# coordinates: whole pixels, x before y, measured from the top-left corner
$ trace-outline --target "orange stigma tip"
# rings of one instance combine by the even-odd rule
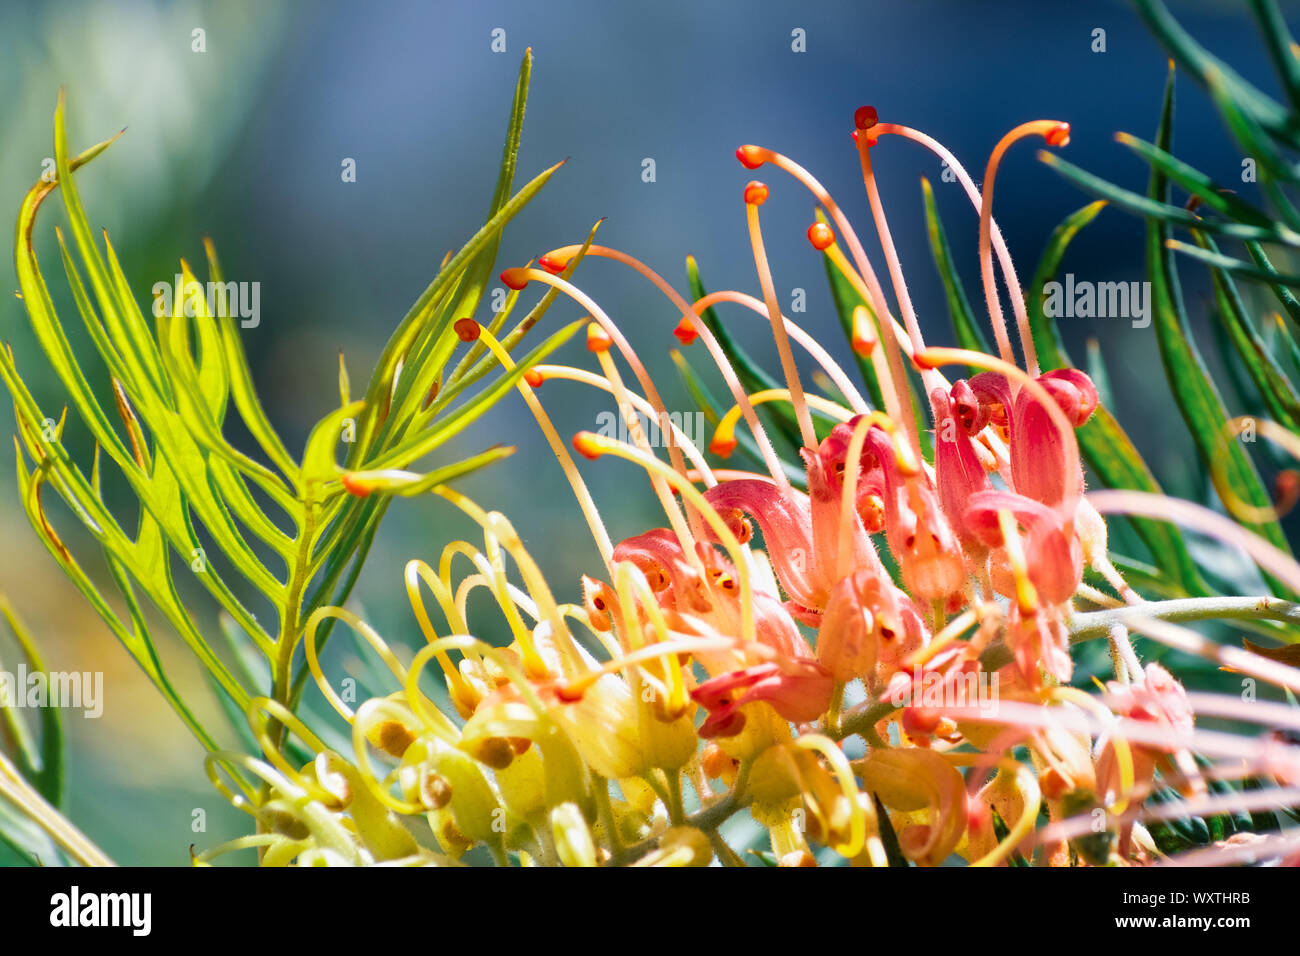
[[[698,336],[693,324],[689,319],[683,318],[673,330],[673,335],[685,346],[692,345]]]
[[[764,183],[757,181],[752,181],[744,188],[744,200],[746,204],[757,206],[762,204],[767,200],[769,193],[768,187]]]
[[[825,222],[815,222],[807,229],[807,236],[812,246],[819,251],[826,249],[835,242],[835,235],[833,231]]]
[[[453,326],[454,330],[460,339],[464,342],[471,342],[475,341],[480,337],[481,327],[473,318],[463,318],[456,321]]]
[[[928,370],[938,368],[940,363],[934,361],[927,351],[923,350],[915,353],[912,360],[915,367],[922,370]]]
[[[851,347],[857,355],[867,357],[871,355],[877,345],[877,338],[868,312],[865,306],[859,306],[854,309],[852,317],[852,324]]]
[[[573,439],[573,447],[582,455],[591,460],[597,460],[603,453],[599,443],[598,436],[588,431],[583,431],[576,434]]]
[[[537,262],[540,268],[557,275],[563,272],[567,266],[567,262],[561,260],[557,257],[547,254],[539,258]]]
[[[1045,134],[1045,138],[1048,145],[1055,147],[1063,147],[1069,144],[1070,126],[1068,123],[1062,122],[1057,124]]]
[[[526,371],[524,375],[524,380],[530,387],[535,389],[540,387],[545,381],[543,374],[534,368]]]
[[[500,280],[508,287],[513,290],[518,291],[526,287],[530,280],[527,274],[527,270],[520,267],[514,267],[504,270],[500,275]]]
[[[613,343],[611,336],[602,326],[595,322],[590,322],[587,327],[587,349],[594,353],[602,353],[608,351]]]
[[[368,485],[358,478],[352,473],[346,473],[342,476],[341,481],[345,489],[351,494],[357,497],[368,497],[372,490]]]
[[[865,105],[858,108],[854,114],[854,119],[855,127],[859,130],[866,130],[871,128],[878,123],[878,115],[877,111],[873,106]]]
[[[728,439],[716,437],[710,442],[709,451],[713,454],[722,458],[729,458],[737,446],[737,441],[733,438]]]
[[[737,158],[743,166],[749,169],[756,169],[762,166],[764,162],[757,147],[750,145],[743,145],[737,149],[736,154]]]

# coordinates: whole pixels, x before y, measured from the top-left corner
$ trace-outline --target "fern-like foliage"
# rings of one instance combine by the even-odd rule
[[[354,396],[340,358],[340,404],[316,422],[299,456],[289,451],[259,401],[237,323],[228,310],[187,292],[167,309],[140,307],[106,233],[97,244],[78,193],[75,172],[109,148],[111,139],[74,155],[67,144],[62,93],[54,117],[56,176],[36,183],[26,195],[17,220],[15,256],[23,303],[46,361],[66,391],[68,403],[57,416],[39,404],[21,371],[33,358],[0,351],[0,374],[15,403],[18,484],[27,515],[42,543],[205,747],[216,750],[216,740],[168,679],[145,609],[151,603],[201,663],[239,724],[260,696],[292,709],[306,669],[295,675],[294,656],[304,622],[317,607],[346,601],[392,496],[415,494],[502,459],[514,449],[499,446],[421,474],[407,470],[451,440],[509,391],[530,366],[568,340],[575,326],[552,335],[506,371],[478,346],[464,347],[456,323],[479,312],[504,226],[546,185],[557,164],[512,193],[531,63],[527,53],[520,70],[498,181],[486,223],[448,259],[393,332],[361,394]],[[62,199],[71,234],[58,234],[62,268],[80,320],[111,380],[108,388],[95,388],[55,306],[33,244],[38,212],[54,192]],[[200,609],[187,605],[176,569],[186,567],[236,627],[236,653],[223,655],[199,626]],[[64,502],[97,544],[118,597],[111,600],[98,583],[104,579],[77,544],[58,535],[48,515],[51,492]],[[106,502],[103,479],[110,468],[119,472],[140,504],[134,528],[125,527]],[[78,461],[62,440],[69,409],[79,418],[96,443],[91,461]],[[500,338],[514,348],[549,307],[548,297]],[[238,449],[227,436],[228,417],[238,416],[257,444],[257,455]],[[206,242],[208,281],[225,283],[214,247]],[[484,324],[499,331],[510,318],[516,296]],[[274,607],[273,621],[255,615],[248,593]],[[251,668],[227,663],[263,658],[271,686]],[[183,259],[179,268],[188,289],[196,276]]]

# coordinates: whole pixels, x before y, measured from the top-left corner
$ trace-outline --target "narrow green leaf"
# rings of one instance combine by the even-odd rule
[[[1211,275],[1217,306],[1217,315],[1228,333],[1233,346],[1254,383],[1271,416],[1293,432],[1300,432],[1300,402],[1289,379],[1275,361],[1250,318],[1238,291],[1229,274],[1223,269],[1211,269]],[[1218,251],[1211,238],[1199,233],[1192,234],[1201,247],[1213,253]]]
[[[1202,47],[1178,23],[1160,0],[1135,0],[1138,12],[1176,61],[1202,85],[1208,85],[1207,77],[1212,70],[1219,70],[1232,98],[1251,111],[1261,126],[1290,144],[1294,148],[1300,148],[1300,137],[1292,126],[1290,117],[1284,107],[1249,83]]]
[[[1224,430],[1228,415],[1194,343],[1183,307],[1181,287],[1172,253],[1167,244],[1170,230],[1169,223],[1153,217],[1147,225],[1147,260],[1151,286],[1153,323],[1170,387],[1205,466],[1222,472],[1232,492],[1250,505],[1265,508],[1272,504],[1252,461],[1245,454],[1238,443],[1226,439]],[[1168,153],[1172,137],[1173,75],[1171,71],[1165,94],[1156,145]],[[1163,203],[1169,195],[1168,179],[1159,169],[1153,168],[1148,193],[1153,202]],[[1287,553],[1290,547],[1276,522],[1251,527]],[[1276,594],[1291,596],[1278,582],[1271,582]]]
[[[976,321],[961,281],[953,263],[945,228],[938,212],[932,187],[928,179],[922,176],[921,181],[923,192],[928,236],[934,260],[944,286],[948,307],[958,345],[963,349],[988,354],[994,353]],[[982,370],[971,368],[969,374],[974,375]]]
[[[520,67],[497,184],[489,211],[489,219],[495,216],[507,201],[513,183],[527,102],[532,60],[532,53],[530,48],[525,51]],[[476,315],[481,298],[497,257],[501,234],[498,230],[466,270],[465,281],[452,308],[453,317],[471,317]]]
[[[1167,200],[1157,201],[1122,188],[1080,168],[1055,154],[1042,150],[1037,155],[1039,160],[1085,191],[1106,200],[1135,215],[1186,228],[1199,228],[1243,241],[1258,240],[1273,242],[1285,242],[1292,232],[1240,223],[1201,218],[1182,207],[1170,204]],[[1153,163],[1152,172],[1159,168]]]
[[[418,337],[430,309],[447,286],[455,280],[481,250],[536,194],[563,163],[562,162],[543,171],[520,190],[463,246],[420,296],[403,319],[385,347],[366,392],[366,415],[358,430],[358,443],[364,455],[377,424],[375,416],[383,405],[383,398],[390,393],[397,365]]]
[[[1079,231],[1092,221],[1106,205],[1105,201],[1096,201],[1067,216],[1051,235],[1029,285],[1026,304],[1035,348],[1044,369],[1076,367],[1059,341],[1055,325],[1045,313],[1046,287],[1058,273],[1067,248]],[[1130,489],[1159,494],[1161,489],[1128,435],[1104,405],[1099,405],[1090,419],[1077,433],[1081,455],[1098,478],[1109,488]],[[1184,593],[1200,595],[1207,593],[1180,531],[1172,524],[1138,518],[1132,520],[1133,526],[1164,574],[1177,583]]]
[[[7,708],[0,706],[0,710],[19,744],[15,758],[21,772],[51,805],[58,806],[62,798],[65,768],[63,727],[59,707],[51,706],[39,708],[41,739],[39,749],[34,748],[22,722]],[[34,641],[23,622],[18,618],[8,600],[0,595],[0,613],[18,644],[29,672],[43,672],[45,668]]]

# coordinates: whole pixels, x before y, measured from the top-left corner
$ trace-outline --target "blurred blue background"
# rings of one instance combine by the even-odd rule
[[[520,56],[530,46],[536,58],[517,183],[564,157],[570,160],[505,234],[500,264],[520,264],[551,247],[581,240],[601,216],[600,241],[635,254],[684,289],[684,256],[696,255],[707,286],[758,293],[740,193],[751,174],[735,162],[735,146],[750,141],[784,151],[819,176],[866,235],[872,233],[850,130],[857,105],[935,135],[979,178],[989,150],[1007,129],[1030,118],[1059,118],[1073,124],[1069,160],[1136,189],[1144,186],[1146,167],[1112,138],[1121,129],[1151,139],[1167,68],[1165,56],[1125,2],[747,2],[743,3],[453,2],[156,3],[103,0],[5,5],[0,13],[0,192],[11,215],[52,151],[52,113],[59,85],[68,89],[70,141],[76,150],[127,127],[127,135],[79,177],[92,222],[108,227],[141,303],[182,257],[200,264],[202,236],[213,237],[229,279],[261,282],[261,326],[242,333],[265,402],[291,449],[337,400],[336,353],[344,349],[355,384],[365,378],[390,331],[434,274],[443,255],[478,229],[491,196]],[[0,468],[0,583],[48,649],[49,667],[105,670],[109,694],[103,720],[71,720],[70,816],[121,863],[183,863],[191,841],[207,847],[243,828],[202,778],[198,749],[39,546],[13,496],[12,462]],[[522,402],[512,395],[445,453],[448,457],[502,441],[519,447],[516,457],[461,484],[480,504],[509,514],[563,599],[576,599],[578,578],[597,558],[559,470]],[[925,237],[919,176],[931,178],[972,303],[982,303],[976,258],[977,221],[958,185],[941,182],[938,161],[911,143],[890,137],[873,154],[892,228],[924,330],[935,341],[952,341],[945,303]],[[1120,415],[1169,491],[1195,497],[1204,482],[1177,430],[1149,427],[1174,415],[1151,334],[1117,319],[1073,319],[1062,330],[1076,359],[1094,336],[1109,366]],[[406,500],[393,507],[357,593],[369,619],[396,644],[419,641],[399,578],[408,557],[434,559],[448,539],[470,533],[443,502]],[[820,260],[804,239],[813,202],[793,181],[765,170],[772,197],[764,208],[764,230],[780,297],[806,289],[804,324],[840,357],[845,355]],[[1089,199],[1040,163],[1027,143],[1011,152],[999,177],[995,212],[1025,280],[1054,225]],[[690,408],[668,356],[676,314],[647,284],[615,263],[590,261],[578,279],[620,324],[656,376],[671,408]],[[1266,91],[1276,87],[1244,2],[1172,2],[1170,6],[1192,33]],[[1141,223],[1109,209],[1074,242],[1065,269],[1093,281],[1139,280],[1143,272]],[[1202,91],[1180,81],[1176,153],[1226,182],[1239,180],[1240,163]],[[628,466],[604,461],[584,470],[606,511],[615,538],[663,523]],[[543,394],[563,433],[595,427],[606,397],[558,382]],[[42,364],[20,302],[5,296],[0,330],[38,386]],[[775,368],[771,339],[748,314],[726,312],[753,354]],[[49,202],[37,248],[59,290],[52,226],[64,213]],[[1201,312],[1204,278],[1185,264],[1192,311]],[[580,313],[563,301],[544,320],[552,330]],[[172,666],[203,694],[181,650]],[[192,809],[208,810],[207,833],[192,832]],[[356,159],[356,183],[341,182],[342,159]],[[578,343],[562,357],[584,367],[590,359]],[[655,159],[656,180],[642,182],[643,159]],[[193,29],[205,30],[205,52],[192,51]],[[505,53],[490,49],[495,29],[505,30]],[[805,31],[806,53],[792,50],[793,30]],[[1106,52],[1092,52],[1096,28],[1105,30]],[[7,257],[2,282],[18,285]]]

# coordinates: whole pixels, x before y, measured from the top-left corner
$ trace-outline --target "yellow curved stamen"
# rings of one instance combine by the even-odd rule
[[[1018,522],[1010,511],[1004,508],[997,511],[998,522],[1009,564],[1015,580],[1017,605],[1023,615],[1036,614],[1039,606],[1037,590],[1029,579],[1027,563],[1020,537]]]
[[[516,386],[537,422],[567,478],[590,529],[597,548],[608,571],[612,574],[612,559],[613,545],[588,488],[582,478],[570,453],[526,378],[521,378]],[[491,333],[486,330],[481,330],[479,337],[505,369],[509,370],[515,367],[514,361]]]
[[[409,602],[428,645],[434,645],[439,638],[424,605],[419,586],[421,579],[436,594],[446,594],[446,585],[434,573],[433,569],[422,560],[414,559],[405,566],[404,578]],[[477,701],[477,694],[443,650],[436,654],[439,665],[450,685],[453,702],[462,714],[472,711]]]
[[[337,694],[325,677],[319,663],[316,646],[316,633],[322,621],[328,618],[334,618],[347,624],[373,648],[397,679],[400,686],[405,684],[407,672],[378,633],[354,613],[344,608],[328,606],[319,608],[309,617],[304,630],[304,647],[308,666],[322,694],[340,716],[351,723],[355,713]]]
[[[835,851],[850,860],[862,851],[867,838],[866,817],[852,768],[842,751],[831,739],[819,734],[804,734],[793,742],[799,748],[819,753],[826,758],[832,769],[850,806],[850,836],[848,842],[834,846]]]
[[[709,446],[710,452],[725,458],[733,452],[738,442],[735,436],[735,430],[742,416],[742,409],[734,404],[720,420]],[[853,413],[838,404],[816,395],[805,394],[804,399],[808,405],[841,422],[849,420]],[[749,401],[752,408],[773,401],[787,401],[793,403],[793,399],[788,389],[774,388],[762,390],[749,394]]]
[[[409,710],[386,698],[372,698],[363,703],[357,713],[357,718],[352,724],[352,739],[357,768],[361,779],[368,791],[384,806],[400,814],[410,816],[422,814],[429,810],[425,806],[394,797],[388,788],[382,785],[370,761],[368,740],[364,728],[371,723],[370,717],[392,720],[406,726],[414,716]],[[429,741],[425,740],[426,759],[432,759],[434,755]]]
[[[617,569],[615,583],[619,595],[625,627],[629,634],[629,646],[636,650],[630,639],[636,634],[638,644],[644,644],[637,612],[638,603],[644,610],[654,630],[654,639],[650,645],[667,642],[668,629],[661,611],[648,583],[639,568],[627,561]],[[665,709],[668,714],[683,713],[688,703],[688,695],[682,664],[676,654],[660,658],[667,674],[667,686],[643,668],[638,673],[658,685],[656,689],[665,693]]]
[[[315,753],[323,753],[330,749],[294,714],[279,702],[263,696],[251,698],[245,714],[252,732],[267,759],[287,778],[292,780],[318,800],[327,801],[334,796],[317,782],[306,778],[299,769],[292,766],[270,737],[268,716],[273,717],[302,740]]]
[[[213,751],[204,755],[204,769],[211,783],[231,805],[255,817],[259,816],[259,808],[254,800],[238,796],[231,791],[220,778],[216,768],[224,765],[229,773],[229,766],[236,766],[250,773],[261,780],[273,790],[288,794],[301,796],[304,792],[264,761],[247,754],[229,751]]]
[[[922,667],[947,645],[958,638],[966,631],[980,620],[981,614],[977,609],[970,608],[948,622],[942,630],[932,638],[930,643],[916,651],[905,660],[905,668],[916,670]]]
[[[430,490],[454,504],[475,520],[484,530],[485,543],[492,557],[492,569],[496,587],[494,593],[521,649],[525,669],[530,677],[541,679],[549,676],[549,669],[536,649],[532,633],[520,619],[500,554],[501,547],[514,558],[530,591],[537,599],[544,616],[552,625],[555,644],[562,654],[570,650],[569,637],[555,608],[555,603],[541,574],[507,519],[498,512],[486,512],[466,496],[444,485],[439,485]],[[459,614],[463,620],[466,614],[462,608]]]
[[[1010,761],[1015,764],[1016,774],[1024,799],[1024,808],[1020,817],[1004,839],[987,854],[969,865],[975,867],[987,867],[996,866],[1004,860],[1034,828],[1042,803],[1041,792],[1034,774],[1028,766]]]

